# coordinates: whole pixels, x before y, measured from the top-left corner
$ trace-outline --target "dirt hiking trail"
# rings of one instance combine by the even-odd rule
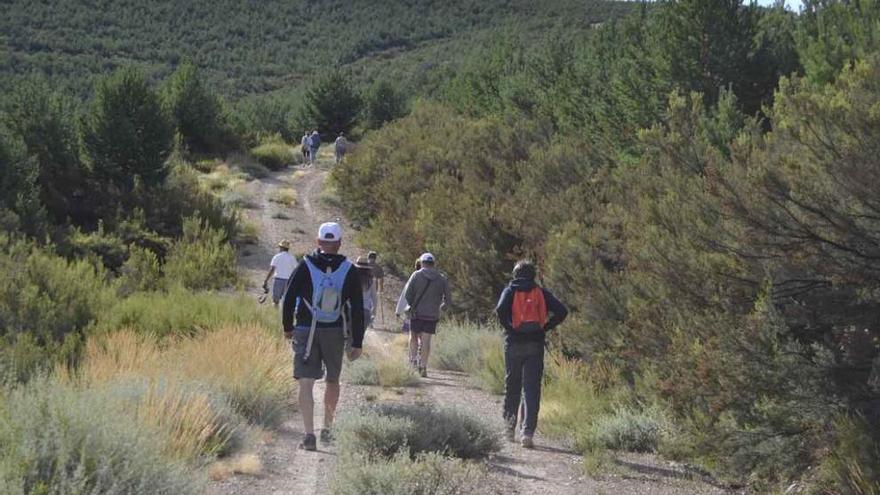
[[[591,477],[584,473],[581,457],[563,445],[542,436],[539,431],[535,438],[537,447],[532,450],[523,449],[518,444],[503,442],[502,450],[486,460],[487,475],[479,488],[479,493],[561,495],[570,494],[709,494],[733,493],[697,477],[685,469],[651,455],[618,454],[609,473]],[[351,243],[353,231],[339,210],[323,199],[322,192],[332,164],[332,156],[322,155],[317,167],[289,169],[252,182],[247,186],[257,208],[244,211],[247,219],[259,228],[259,243],[244,250],[240,257],[240,266],[247,278],[249,291],[258,294],[278,241],[285,237],[292,242],[291,252],[298,257],[312,250],[318,226],[324,221],[339,221],[345,228],[342,253],[353,258],[367,250]],[[211,483],[207,492],[212,495],[263,494],[329,494],[338,452],[336,445],[318,444],[318,452],[307,452],[296,449],[303,436],[301,415],[294,412],[278,431],[265,434],[260,443],[258,454],[264,467],[257,475],[238,475]],[[429,369],[429,376],[417,387],[395,389],[347,384],[343,370],[341,399],[337,413],[342,414],[368,401],[432,402],[462,408],[487,421],[501,434],[503,427],[501,416],[501,397],[491,395],[472,385],[468,376],[460,373]],[[385,322],[378,322],[379,329],[367,330],[364,347],[388,346],[399,334],[392,310],[404,282],[389,275],[386,279],[383,299]],[[315,393],[315,426],[321,428],[323,416],[323,382],[318,382]],[[277,198],[284,192],[289,198],[291,190],[295,191],[296,201],[294,205],[277,203]]]

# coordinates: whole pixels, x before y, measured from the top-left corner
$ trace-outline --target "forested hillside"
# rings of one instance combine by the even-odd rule
[[[167,76],[182,60],[190,60],[204,71],[208,80],[224,95],[238,97],[301,84],[311,75],[382,54],[393,57],[405,52],[461,39],[490,28],[513,24],[520,30],[543,30],[558,24],[583,27],[618,15],[628,8],[623,2],[556,0],[538,3],[521,0],[384,1],[352,2],[341,0],[239,2],[235,1],[141,2],[133,0],[106,2],[85,0],[45,2],[18,1],[6,3],[0,22],[0,90],[10,89],[17,77],[37,71],[82,94],[89,92],[92,77],[129,64],[147,73],[153,80]],[[441,60],[453,60],[469,43],[435,53]],[[410,70],[423,73],[431,67],[411,65]]]

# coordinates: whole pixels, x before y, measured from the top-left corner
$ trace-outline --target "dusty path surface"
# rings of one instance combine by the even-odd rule
[[[517,444],[505,443],[500,451],[487,460],[487,476],[483,493],[560,495],[565,494],[713,494],[727,491],[695,478],[682,469],[649,455],[622,454],[617,456],[613,474],[591,477],[584,474],[581,457],[562,445],[540,435],[536,436],[537,449],[524,450]],[[292,252],[298,256],[312,249],[317,228],[324,220],[340,221],[346,227],[346,239],[352,240],[351,231],[340,211],[321,200],[329,160],[324,159],[318,168],[288,170],[254,182],[250,186],[257,208],[247,211],[247,216],[259,229],[259,245],[251,246],[240,258],[241,269],[246,272],[250,291],[258,293],[278,240],[287,237],[293,244]],[[293,413],[280,430],[267,435],[258,448],[264,469],[257,475],[241,475],[211,483],[208,493],[219,495],[244,494],[328,494],[338,452],[335,445],[319,445],[319,452],[306,452],[296,449],[302,437],[302,423],[300,413]],[[339,413],[343,414],[365,401],[367,397],[393,401],[427,401],[464,408],[487,421],[501,433],[503,425],[500,415],[500,397],[491,395],[473,386],[465,374],[431,369],[419,387],[389,391],[378,387],[354,386],[343,382]],[[364,347],[387,345],[392,339],[399,338],[393,316],[393,305],[402,285],[400,280],[387,280],[383,302],[387,327],[368,331]],[[315,424],[318,428],[322,423],[323,384],[319,382],[316,388]],[[279,190],[296,191],[296,205],[283,205],[273,202]],[[344,242],[343,254],[355,256],[364,252],[360,247]]]

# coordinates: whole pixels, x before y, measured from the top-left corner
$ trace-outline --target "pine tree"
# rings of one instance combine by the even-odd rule
[[[80,224],[88,214],[83,208],[82,201],[78,198],[85,187],[87,173],[80,159],[80,146],[77,124],[76,104],[65,95],[51,90],[46,82],[41,80],[28,80],[22,82],[7,101],[6,110],[9,128],[23,141],[28,155],[36,159],[38,184],[40,200],[57,224],[71,220]]]
[[[149,186],[160,184],[168,173],[166,162],[173,146],[173,128],[166,114],[162,109],[157,95],[150,87],[142,73],[128,67],[119,71],[99,82],[93,104],[83,123],[83,142],[96,178],[104,184],[118,189],[124,193],[131,192],[138,180]]]
[[[404,97],[397,88],[388,81],[383,80],[374,84],[370,89],[365,98],[365,123],[368,128],[373,129],[377,129],[386,123],[401,117],[406,113],[406,101]]]
[[[335,135],[341,132],[349,134],[355,126],[362,107],[362,99],[352,86],[348,78],[341,72],[336,71],[318,80],[307,90],[303,107],[300,117],[300,128],[316,128],[322,135]]]
[[[218,152],[233,146],[232,135],[229,129],[229,124],[223,101],[204,84],[196,67],[190,63],[184,63],[166,80],[161,92],[163,107],[172,118],[176,127],[188,149],[203,153]]]

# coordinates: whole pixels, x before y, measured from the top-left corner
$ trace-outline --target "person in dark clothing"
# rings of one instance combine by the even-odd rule
[[[345,349],[350,338],[349,360],[360,358],[365,330],[363,300],[360,277],[354,265],[338,252],[341,246],[342,230],[337,223],[321,224],[317,241],[318,248],[299,263],[288,284],[282,306],[282,322],[285,336],[292,341],[294,352],[294,378],[299,381],[299,407],[303,417],[305,436],[301,448],[308,450],[316,450],[316,440],[314,432],[314,405],[313,390],[315,381],[322,378],[326,368],[323,428],[320,433],[322,442],[330,442],[330,433],[340,392],[339,380]]]
[[[505,332],[505,395],[503,413],[507,426],[507,439],[514,442],[518,416],[522,405],[522,447],[533,448],[533,436],[537,426],[544,361],[545,334],[562,323],[568,315],[568,310],[549,290],[540,287],[535,281],[537,274],[536,266],[531,261],[523,260],[517,263],[513,272],[513,280],[503,291],[496,307],[496,313]]]

